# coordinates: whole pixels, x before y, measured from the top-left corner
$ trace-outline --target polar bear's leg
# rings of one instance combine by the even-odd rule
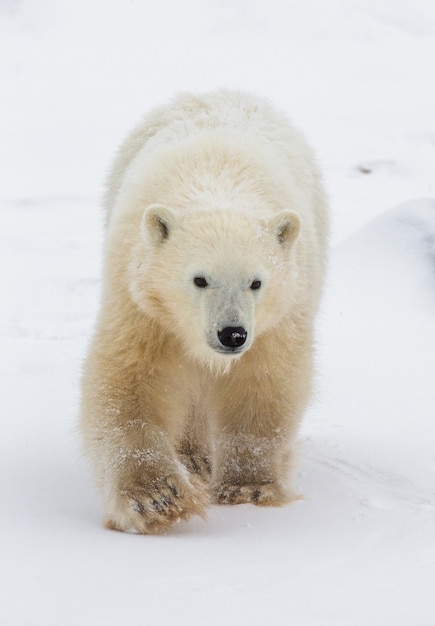
[[[183,383],[177,394],[177,381],[142,372],[142,381],[137,367],[128,368],[124,360],[117,365],[115,355],[100,357],[98,351],[90,351],[83,379],[82,421],[81,426],[86,449],[103,493],[104,503],[104,525],[113,529],[143,533],[155,533],[169,528],[180,519],[186,519],[195,514],[203,515],[207,499],[206,487],[196,475],[190,473],[180,461],[176,451],[178,436],[183,426]]]
[[[215,448],[213,459],[212,493],[214,502],[232,504],[248,502],[259,505],[280,506],[298,497],[290,488],[291,470],[295,460],[295,440],[300,421],[308,399],[311,385],[311,352],[309,343],[306,349],[281,350],[280,358],[275,360],[264,352],[265,348],[254,349],[236,364],[225,377],[218,381],[215,388],[216,422]],[[273,373],[268,371],[273,362]]]

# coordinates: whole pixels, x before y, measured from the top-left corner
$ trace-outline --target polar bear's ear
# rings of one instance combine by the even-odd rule
[[[300,232],[301,224],[298,214],[293,211],[285,209],[277,213],[269,222],[269,227],[279,241],[283,246],[288,247],[296,240]]]
[[[169,237],[177,221],[177,218],[174,212],[168,208],[157,204],[153,204],[146,209],[143,215],[141,227],[142,233],[146,239],[148,239],[155,243],[161,243]]]

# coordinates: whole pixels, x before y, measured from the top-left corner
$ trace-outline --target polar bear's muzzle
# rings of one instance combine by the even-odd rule
[[[239,290],[225,290],[213,289],[208,295],[207,307],[203,320],[207,323],[206,338],[208,345],[213,351],[230,357],[240,355],[249,349],[253,340],[253,327],[254,307],[250,293],[244,293]]]

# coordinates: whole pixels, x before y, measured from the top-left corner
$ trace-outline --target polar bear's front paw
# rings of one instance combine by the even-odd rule
[[[282,487],[276,483],[254,484],[243,484],[241,485],[224,483],[217,486],[213,489],[213,499],[215,503],[222,504],[236,504],[249,503],[261,506],[283,506],[296,498],[290,494]]]
[[[172,525],[181,520],[185,520],[196,514],[204,517],[208,498],[204,485],[194,477],[189,481],[180,476],[174,474],[148,484],[137,481],[120,489],[112,495],[107,503],[104,525],[108,528],[116,530],[146,534],[156,534],[160,532],[169,530]]]

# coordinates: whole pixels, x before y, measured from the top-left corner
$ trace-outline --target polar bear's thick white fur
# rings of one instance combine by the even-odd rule
[[[81,429],[85,446],[103,495],[106,527],[152,534],[167,529],[177,520],[203,513],[208,502],[282,505],[294,497],[290,484],[296,432],[310,395],[312,373],[313,325],[320,298],[324,272],[327,234],[326,204],[318,169],[304,138],[265,101],[249,95],[225,91],[208,95],[183,95],[148,115],[126,140],[115,159],[106,194],[107,229],[101,310],[83,374]]]

